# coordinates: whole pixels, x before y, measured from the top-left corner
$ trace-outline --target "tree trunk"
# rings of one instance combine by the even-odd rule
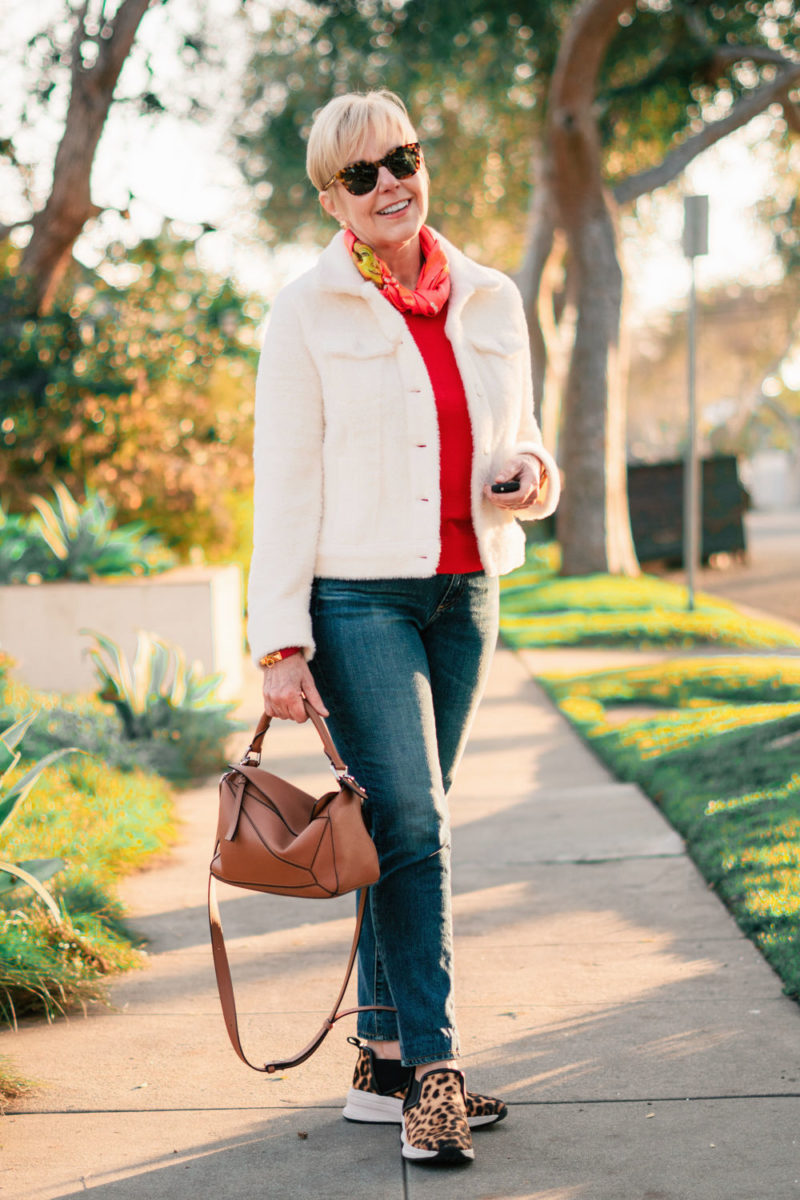
[[[600,572],[636,575],[638,568],[630,528],[627,497],[625,417],[619,336],[622,294],[622,275],[617,257],[614,227],[608,212],[602,209],[585,217],[569,236],[570,252],[577,278],[577,328],[563,402],[561,463],[566,484],[558,518],[558,530],[562,548],[562,570],[567,575],[579,575]]]
[[[562,571],[569,576],[603,572],[638,574],[627,503],[625,420],[620,348],[622,274],[618,257],[615,225],[602,179],[600,140],[593,108],[597,73],[621,13],[632,6],[622,0],[587,0],[578,11],[563,43],[551,84],[547,119],[548,155],[545,186],[551,190],[557,224],[566,237],[570,270],[576,291],[577,324],[563,402],[561,461],[566,484],[558,516],[558,533],[562,548]]]
[[[558,448],[561,403],[574,336],[574,310],[567,299],[566,241],[558,225],[553,193],[547,183],[543,159],[537,154],[533,170],[534,184],[530,205],[525,257],[517,276],[528,323],[531,352],[535,412],[541,427],[544,444],[555,456]]]
[[[98,58],[89,69],[82,64],[80,45],[88,39],[85,30],[86,8],[80,13],[72,48],[72,85],[64,132],[56,154],[51,191],[44,207],[32,219],[33,232],[20,263],[20,275],[29,284],[28,301],[34,313],[45,314],[51,309],[57,287],[70,262],[73,245],[87,222],[101,211],[91,200],[90,177],[96,151],[111,104],[121,69],[133,43],[140,22],[152,0],[123,0],[109,30],[96,38]]]
[[[549,356],[549,349],[541,311],[543,275],[553,247],[556,219],[549,190],[541,186],[541,159],[537,152],[534,158],[533,169],[534,186],[531,195],[525,256],[516,278],[522,297],[528,324],[531,352],[534,400],[537,418],[541,421],[545,382]]]

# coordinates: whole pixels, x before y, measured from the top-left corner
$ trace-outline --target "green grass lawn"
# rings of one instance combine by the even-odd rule
[[[671,661],[663,664],[566,677],[546,676],[541,681],[559,706],[619,779],[638,783],[686,840],[689,852],[708,881],[728,905],[743,931],[757,944],[781,978],[787,994],[800,1001],[800,659],[719,657]]]
[[[556,543],[530,545],[525,564],[501,580],[501,632],[505,641],[514,648],[574,645],[606,645],[671,646],[714,645],[763,649],[800,646],[800,635],[781,622],[744,616],[734,605],[699,592],[694,611],[687,611],[687,588],[645,574],[635,579],[600,574],[573,578],[559,578],[560,553]]]

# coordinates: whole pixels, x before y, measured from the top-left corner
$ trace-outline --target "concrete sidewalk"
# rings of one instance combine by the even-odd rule
[[[120,980],[112,991],[115,1008],[2,1037],[0,1049],[46,1086],[19,1111],[1,1122],[0,1196],[24,1200],[96,1195],[98,1200],[275,1198],[493,1200],[781,1200],[800,1196],[800,1009],[782,995],[779,981],[698,876],[679,839],[635,786],[615,783],[528,676],[522,658],[499,651],[453,800],[459,1014],[469,1081],[477,1089],[498,1092],[512,1103],[508,1121],[476,1135],[476,1164],[468,1170],[434,1171],[401,1163],[397,1129],[348,1125],[339,1114],[352,1069],[351,1018],[341,1024],[310,1063],[267,1080],[241,1066],[226,1041],[208,949],[204,892],[216,807],[214,787],[184,795],[185,839],[169,861],[128,881],[125,898],[152,946],[149,968]],[[247,1047],[261,1057],[298,1049],[310,1035],[335,992],[352,929],[351,902],[294,901],[229,891],[222,905]],[[268,736],[267,758],[276,771],[325,786],[329,779],[313,730],[278,724]]]

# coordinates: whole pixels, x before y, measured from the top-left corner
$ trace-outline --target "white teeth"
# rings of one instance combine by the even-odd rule
[[[387,215],[402,210],[411,202],[407,200],[403,200],[380,211],[379,215]]]

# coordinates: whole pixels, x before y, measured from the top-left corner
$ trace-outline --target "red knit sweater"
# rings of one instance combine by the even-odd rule
[[[437,573],[449,574],[475,572],[483,569],[471,517],[471,476],[473,456],[473,440],[465,392],[451,344],[445,332],[447,309],[446,303],[442,310],[434,317],[405,313],[404,317],[425,363],[432,384],[437,410],[440,442],[441,550]]]

